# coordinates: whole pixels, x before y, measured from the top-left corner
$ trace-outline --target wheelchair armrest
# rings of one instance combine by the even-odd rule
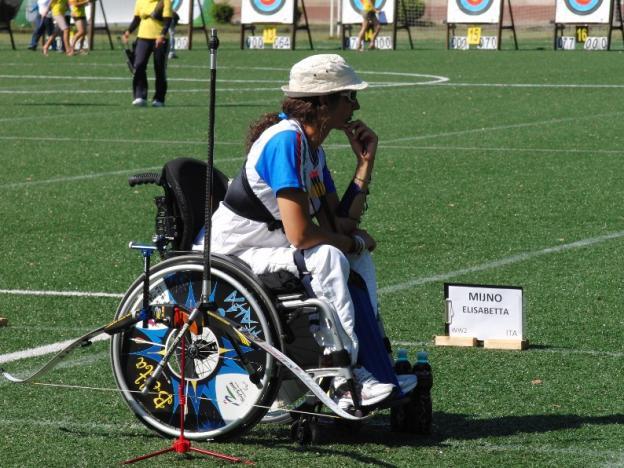
[[[161,185],[161,175],[158,173],[144,173],[138,174],[133,175],[128,178],[129,187],[133,187],[137,185],[152,184]]]

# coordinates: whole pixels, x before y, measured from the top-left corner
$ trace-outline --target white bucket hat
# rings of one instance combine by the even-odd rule
[[[340,55],[334,54],[320,54],[307,57],[291,67],[289,83],[281,88],[287,97],[301,97],[325,95],[347,90],[361,90],[367,87],[368,83],[362,80]]]

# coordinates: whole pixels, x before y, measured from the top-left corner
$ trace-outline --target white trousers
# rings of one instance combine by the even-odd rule
[[[320,245],[303,251],[306,265],[312,277],[311,286],[317,297],[326,299],[335,308],[342,327],[341,334],[344,346],[351,356],[352,362],[356,362],[359,348],[358,339],[354,332],[355,320],[354,308],[348,288],[348,279],[351,268],[365,280],[373,309],[376,314],[378,309],[376,274],[372,258],[368,250],[359,256],[351,255],[346,256],[338,249],[329,245]],[[293,259],[294,247],[266,248],[252,248],[236,254],[249,265],[256,274],[260,274],[283,270],[287,270],[293,274],[298,276],[298,271]]]

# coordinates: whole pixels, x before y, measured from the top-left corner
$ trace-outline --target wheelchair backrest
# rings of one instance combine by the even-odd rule
[[[177,158],[165,164],[162,171],[160,183],[165,192],[165,201],[169,216],[174,216],[176,225],[175,234],[171,242],[173,250],[191,250],[194,239],[204,225],[205,215],[206,185],[206,162],[190,158]],[[226,176],[215,168],[213,172],[212,197],[212,213],[216,210],[223,199],[228,186],[228,180]],[[159,227],[159,220],[157,215],[156,227],[158,233]]]

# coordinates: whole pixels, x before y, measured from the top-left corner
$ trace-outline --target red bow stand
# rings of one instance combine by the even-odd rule
[[[196,448],[192,446],[190,440],[186,439],[184,435],[184,423],[186,411],[186,401],[185,390],[186,386],[185,373],[186,349],[186,338],[183,336],[181,340],[180,350],[181,354],[180,362],[181,366],[181,378],[179,388],[180,414],[180,434],[178,438],[172,442],[173,446],[125,461],[121,464],[131,464],[171,452],[183,454],[190,452],[194,452],[234,463],[242,463],[248,465],[255,464],[251,461],[209,450]],[[177,326],[183,324],[183,319],[180,312],[176,308],[176,316],[174,320]]]

